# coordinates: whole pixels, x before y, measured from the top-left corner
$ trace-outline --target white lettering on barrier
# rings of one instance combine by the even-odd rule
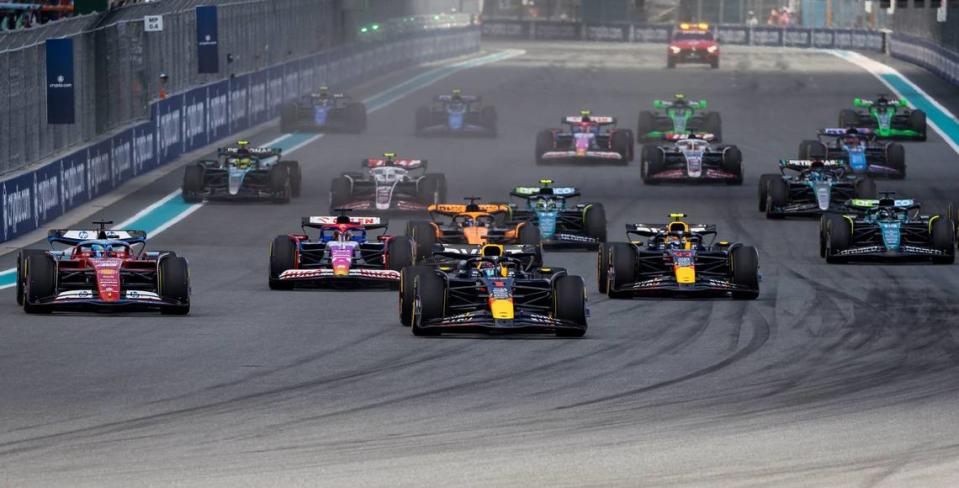
[[[39,226],[41,219],[46,221],[48,212],[53,209],[61,206],[60,197],[59,173],[54,173],[47,178],[41,180],[37,179],[38,172],[33,174],[36,180],[34,192],[35,226]]]
[[[4,195],[5,215],[5,227],[15,233],[19,224],[28,221],[32,219],[32,204],[31,187],[21,188],[17,184],[12,191]]]
[[[287,74],[284,78],[284,89],[283,93],[284,97],[284,101],[291,100],[296,98],[298,93],[298,87],[297,76],[295,72]]]
[[[267,107],[266,100],[266,83],[259,83],[251,86],[250,91],[250,115],[255,117],[265,112]]]
[[[134,138],[134,151],[133,155],[134,165],[134,174],[138,174],[143,170],[145,161],[153,159],[154,155],[154,142],[152,133],[147,132]]]
[[[113,174],[114,182],[121,181],[124,175],[131,171],[132,167],[132,142],[127,141],[114,147],[112,152],[113,170]]]
[[[208,115],[209,117],[208,130],[215,132],[222,128],[227,126],[228,122],[228,103],[226,93],[210,98],[210,106]]]
[[[283,101],[283,78],[277,78],[275,79],[271,79],[268,84],[268,89],[270,104],[276,106]]]
[[[192,144],[192,140],[196,137],[203,135],[205,131],[205,125],[204,102],[202,101],[189,105],[185,109],[185,115],[183,119],[183,132],[185,140]]]
[[[105,151],[94,156],[90,156],[91,152],[88,150],[87,167],[87,186],[89,199],[100,194],[100,186],[105,183],[111,180],[110,157],[110,151]]]
[[[85,171],[86,165],[84,161],[61,170],[61,192],[65,207],[72,207],[74,203],[75,198],[86,192],[86,184]]]
[[[159,150],[159,154],[165,155],[170,147],[180,143],[179,129],[180,125],[181,111],[178,109],[160,116],[158,123]]]
[[[240,88],[242,89],[232,90],[230,94],[231,102],[230,106],[231,110],[230,115],[230,119],[231,123],[235,123],[240,120],[246,117],[247,113],[247,88]]]

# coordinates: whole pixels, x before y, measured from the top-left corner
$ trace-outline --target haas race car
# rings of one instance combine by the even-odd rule
[[[691,135],[671,134],[663,136],[665,140],[673,142],[668,145],[643,145],[641,155],[641,176],[645,184],[657,184],[663,182],[693,183],[702,182],[713,182],[740,185],[743,181],[742,153],[736,145],[712,145],[713,136],[709,134],[697,134]]]
[[[608,116],[594,116],[586,109],[578,116],[565,116],[560,122],[567,127],[560,129],[545,129],[537,135],[535,151],[536,164],[546,164],[551,162],[570,163],[583,162],[597,164],[628,164],[634,158],[634,137],[631,130],[616,128],[616,119]]]
[[[461,90],[454,90],[451,95],[439,95],[434,98],[431,106],[424,106],[419,108],[416,113],[416,134],[420,136],[439,135],[470,135],[495,137],[497,132],[497,114],[494,107],[482,104],[482,97],[462,95]]]
[[[826,212],[841,212],[847,209],[846,203],[851,199],[872,199],[877,197],[876,184],[871,178],[853,173],[845,162],[832,160],[780,160],[780,174],[765,174],[760,177],[758,202],[759,210],[766,213],[767,218],[774,219],[790,216],[819,216]]]
[[[156,311],[171,315],[184,315],[190,312],[190,284],[187,260],[169,251],[145,251],[146,232],[134,230],[107,230],[113,222],[103,221],[93,223],[98,228],[91,230],[50,230],[47,238],[52,250],[21,249],[17,261],[16,301],[28,313],[34,314],[58,311]]]
[[[387,152],[382,158],[372,159],[364,159],[361,163],[365,172],[346,172],[331,182],[331,209],[343,208],[357,210],[396,211],[424,211],[430,205],[444,200],[446,195],[446,179],[443,174],[426,172],[428,164],[427,160],[409,159],[397,159],[395,153]]]
[[[582,203],[570,204],[569,200],[580,197],[580,192],[574,187],[554,187],[552,180],[542,179],[539,187],[514,187],[509,196],[525,200],[525,208],[520,209],[513,205],[512,216],[513,221],[527,221],[533,223],[539,231],[541,243],[545,246],[559,248],[581,248],[594,249],[601,243],[606,241],[607,234],[605,209],[602,203]]]
[[[292,197],[299,197],[301,187],[301,170],[298,162],[281,160],[282,150],[278,148],[258,147],[251,147],[248,141],[238,141],[234,147],[218,148],[216,160],[202,160],[185,167],[182,188],[183,199],[188,203],[197,203],[205,199],[268,199],[278,203],[288,203]]]
[[[276,290],[287,290],[295,287],[374,286],[379,285],[398,286],[401,268],[414,264],[413,243],[408,237],[382,234],[371,240],[368,235],[370,231],[387,230],[387,222],[377,217],[347,216],[342,210],[340,215],[304,217],[301,223],[303,234],[280,235],[275,238],[270,249],[269,288]],[[311,239],[306,229],[318,230],[317,239]]]
[[[660,296],[664,295],[697,296],[731,295],[735,299],[756,299],[759,294],[758,252],[754,247],[725,241],[714,242],[717,231],[715,225],[691,225],[682,220],[686,214],[674,213],[669,216],[674,220],[667,224],[627,224],[627,236],[640,238],[630,242],[608,243],[600,248],[598,259],[598,285],[601,293],[607,293],[610,298],[626,298],[636,296]]]
[[[857,174],[864,174],[895,179],[904,179],[906,174],[905,149],[901,144],[893,142],[878,142],[872,129],[858,128],[826,128],[818,131],[818,140],[806,140],[801,142],[799,149],[799,159],[841,160],[847,163],[851,170]]]
[[[639,138],[638,142],[644,143],[661,141],[665,136],[676,135],[687,135],[695,133],[708,133],[713,135],[713,142],[720,142],[722,138],[722,123],[720,114],[716,112],[704,112],[708,103],[704,100],[689,100],[682,94],[676,94],[672,101],[656,100],[652,104],[656,111],[641,111],[639,115],[637,133]]]
[[[367,126],[367,107],[361,102],[355,102],[347,95],[330,93],[328,87],[321,87],[319,91],[306,96],[295,102],[284,105],[280,108],[281,120],[281,129],[284,133],[301,132],[334,132],[361,133],[365,131]]]
[[[848,109],[842,110],[839,115],[839,127],[860,127],[872,129],[877,139],[898,139],[924,141],[927,139],[927,119],[924,111],[917,109],[910,109],[907,101],[903,99],[892,100],[883,95],[879,95],[876,100],[871,100],[859,98],[854,99],[853,105],[860,110]]]

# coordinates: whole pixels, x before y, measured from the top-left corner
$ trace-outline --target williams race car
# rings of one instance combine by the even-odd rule
[[[653,106],[657,111],[640,111],[637,132],[638,142],[642,143],[655,142],[662,140],[664,136],[673,135],[687,135],[697,133],[708,133],[713,135],[713,142],[721,142],[722,136],[722,122],[719,112],[704,112],[708,103],[704,100],[695,101],[689,100],[682,94],[677,94],[672,101],[655,100]]]
[[[818,131],[818,140],[805,140],[800,143],[798,159],[842,160],[847,163],[851,170],[856,173],[896,179],[904,179],[906,174],[905,151],[903,145],[892,142],[877,142],[875,134],[871,129],[857,128],[828,128]]]
[[[319,92],[308,95],[295,102],[281,106],[280,110],[281,118],[281,129],[284,133],[301,132],[334,132],[361,133],[365,131],[367,126],[367,107],[361,102],[355,102],[348,95],[340,94],[331,94],[327,87],[321,87]]]
[[[871,178],[853,173],[845,162],[832,160],[780,160],[780,174],[762,174],[759,183],[759,210],[766,213],[767,218],[774,219],[789,216],[819,216],[826,212],[842,212],[848,210],[847,203],[850,199],[871,199],[877,196],[876,184]]]
[[[238,141],[236,146],[217,149],[217,160],[202,160],[185,167],[182,188],[183,199],[188,203],[197,203],[205,199],[269,199],[278,203],[288,203],[292,197],[299,197],[302,178],[299,162],[281,160],[282,150],[278,148],[251,147],[247,141]]]
[[[566,116],[561,121],[567,128],[543,130],[537,134],[535,156],[537,164],[546,164],[551,162],[570,163],[583,162],[597,164],[627,164],[634,158],[634,137],[631,130],[616,128],[616,119],[608,116],[594,116],[586,109],[578,116]]]
[[[367,238],[370,231],[387,229],[387,222],[377,217],[346,216],[342,211],[339,216],[322,216],[304,217],[301,223],[303,234],[278,235],[271,244],[270,255],[269,288],[277,290],[287,290],[296,287],[370,286],[381,285],[398,286],[401,268],[414,264],[413,242],[405,236],[379,235],[374,241]],[[306,229],[315,229],[320,232],[316,239],[310,239]]]
[[[481,245],[486,244],[514,244],[531,245],[539,247],[541,243],[539,230],[530,221],[514,222],[511,217],[512,208],[506,204],[478,204],[479,197],[467,197],[468,204],[445,204],[431,205],[427,208],[433,220],[427,221],[412,220],[408,222],[406,234],[414,240],[418,259],[432,255],[436,243]]]
[[[648,239],[616,243],[608,243],[600,248],[598,259],[598,285],[601,293],[607,293],[610,298],[626,298],[634,296],[687,295],[731,295],[735,299],[756,299],[759,294],[758,253],[754,247],[725,241],[714,242],[717,228],[713,225],[690,225],[683,221],[685,214],[675,213],[669,216],[674,220],[667,224],[639,224],[627,225],[627,236]]]
[[[340,208],[385,211],[391,210],[408,211],[424,211],[430,205],[444,200],[446,195],[446,180],[444,174],[426,173],[428,164],[427,160],[396,159],[395,153],[385,153],[383,158],[365,159],[361,162],[365,172],[347,172],[334,179],[331,184],[331,211]]]
[[[907,101],[903,99],[893,100],[889,99],[884,95],[879,95],[875,101],[859,98],[854,99],[853,105],[860,110],[846,109],[842,110],[839,115],[839,127],[860,127],[872,129],[878,139],[896,139],[926,141],[927,137],[927,123],[925,111],[917,109],[910,109]]]
[[[435,135],[471,135],[495,137],[497,132],[497,114],[493,106],[483,106],[481,97],[462,95],[461,90],[454,90],[451,95],[439,95],[434,97],[432,105],[420,107],[416,113],[416,134],[420,136]]]
[[[667,145],[643,145],[641,155],[641,174],[645,184],[656,184],[664,182],[694,183],[701,182],[710,182],[740,185],[743,180],[742,153],[736,145],[716,145],[711,143],[714,137],[710,134],[696,134],[692,135],[670,134],[663,138],[674,143]]]
[[[552,187],[553,180],[540,180],[541,187],[515,187],[509,196],[523,199],[526,203],[525,208],[521,209],[512,204],[512,220],[517,221],[530,221],[539,229],[540,239],[544,246],[554,247],[595,249],[599,244],[606,241],[606,218],[603,204],[590,202],[571,205],[569,200],[581,196],[580,192],[574,187]]]
[[[187,260],[169,251],[145,252],[146,232],[134,230],[106,230],[112,222],[94,222],[95,230],[50,230],[47,238],[52,250],[21,249],[17,261],[17,302],[28,313],[34,314],[58,311],[156,311],[171,315],[184,315],[190,312],[190,286]]]

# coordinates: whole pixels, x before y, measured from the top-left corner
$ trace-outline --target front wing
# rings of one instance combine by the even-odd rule
[[[599,164],[624,163],[628,162],[620,153],[613,151],[588,151],[584,154],[577,153],[576,151],[562,151],[558,150],[545,152],[541,157],[542,160],[547,162],[551,161],[571,163],[576,163],[581,162]]]
[[[759,291],[758,289],[736,284],[728,279],[713,277],[700,277],[695,283],[687,284],[681,284],[677,282],[675,276],[668,274],[662,275],[631,283],[618,287],[610,287],[610,292],[631,293],[637,296],[656,296],[669,295],[692,296],[710,296],[723,295],[735,291]]]
[[[832,257],[847,260],[870,261],[918,261],[927,260],[939,257],[946,257],[950,255],[949,253],[944,251],[935,249],[931,247],[912,245],[903,245],[896,251],[887,250],[883,245],[867,245],[865,246],[856,246],[832,253]]]
[[[398,283],[400,279],[400,272],[393,270],[360,268],[356,269],[350,269],[346,275],[337,275],[332,268],[316,268],[312,269],[293,269],[285,271],[278,276],[279,281],[293,282],[297,286],[305,286],[324,287],[340,285],[365,286],[371,286]]]
[[[30,305],[48,308],[54,311],[158,311],[163,308],[184,306],[190,303],[165,299],[155,292],[133,290],[123,291],[123,297],[118,300],[110,301],[101,299],[96,291],[89,290],[68,290],[60,292],[56,295],[38,300]]]
[[[511,319],[494,319],[489,311],[483,311],[469,312],[418,323],[418,327],[446,332],[472,333],[496,331],[518,333],[554,333],[558,330],[584,330],[588,327],[583,324],[557,319],[545,314],[517,310],[515,317]]]

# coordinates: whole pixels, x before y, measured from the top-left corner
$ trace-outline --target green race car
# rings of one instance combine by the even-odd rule
[[[854,99],[853,105],[861,110],[845,109],[839,113],[839,126],[845,128],[851,127],[872,129],[878,139],[892,139],[926,141],[927,137],[927,125],[925,112],[917,109],[910,109],[907,101],[903,99],[889,99],[884,95],[880,95],[875,101],[861,98]]]
[[[660,100],[655,100],[653,106],[657,111],[641,111],[639,115],[637,133],[637,142],[642,143],[659,141],[674,135],[711,134],[713,142],[720,142],[722,137],[722,125],[721,118],[718,112],[706,112],[707,104],[705,100],[689,100],[682,94],[677,94],[672,101]]]

